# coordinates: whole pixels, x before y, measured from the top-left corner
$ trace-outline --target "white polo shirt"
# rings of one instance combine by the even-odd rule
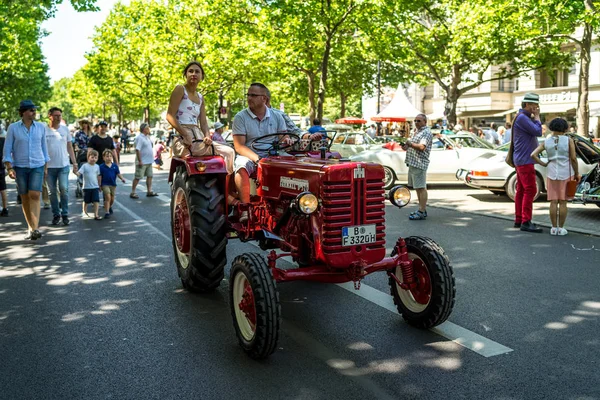
[[[69,165],[70,162],[66,144],[71,142],[71,135],[66,125],[60,125],[56,130],[50,126],[46,126],[46,140],[48,153],[50,160],[47,164],[48,168],[63,168]]]

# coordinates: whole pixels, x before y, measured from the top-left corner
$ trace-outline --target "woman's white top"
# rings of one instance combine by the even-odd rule
[[[569,152],[569,137],[564,135],[549,135],[545,141],[545,147],[549,163],[547,169],[547,178],[554,180],[565,180],[570,178],[573,173],[572,166],[570,165]]]
[[[190,99],[185,86],[183,86],[184,94],[179,106],[177,114],[177,118],[180,124],[187,125],[197,125],[200,113],[200,109],[203,99],[202,95],[198,92],[198,96],[200,100],[200,103],[195,103]]]

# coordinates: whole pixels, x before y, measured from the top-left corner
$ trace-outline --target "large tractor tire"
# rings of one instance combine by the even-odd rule
[[[235,258],[232,264],[230,274],[230,303],[234,326],[239,343],[245,352],[253,359],[262,359],[266,358],[275,351],[277,345],[281,320],[281,310],[278,291],[275,280],[263,257],[259,254],[251,253],[246,253]]]
[[[217,288],[224,277],[224,268],[226,264],[226,223],[224,194],[219,186],[217,177],[209,175],[198,175],[188,177],[184,166],[179,166],[176,170],[172,188],[171,211],[172,239],[178,273],[184,287],[188,290],[194,292],[208,292]]]
[[[408,324],[419,328],[426,329],[439,325],[447,319],[451,313],[455,302],[455,281],[449,260],[443,249],[432,240],[428,238],[413,236],[405,239],[409,258],[413,263],[414,275],[418,285],[412,290],[403,290],[391,276],[389,282],[394,302],[399,312]],[[401,267],[397,266],[394,272],[399,281],[403,281]],[[399,249],[395,248],[391,255],[396,255]]]
[[[516,185],[517,175],[515,172],[509,179],[505,187],[507,196],[513,201],[515,200],[516,192]],[[536,193],[534,197],[534,202],[538,199],[541,193],[544,188],[544,183],[541,177],[536,174]]]

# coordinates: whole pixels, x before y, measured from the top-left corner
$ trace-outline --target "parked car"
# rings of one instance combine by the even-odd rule
[[[577,188],[574,200],[572,201],[584,204],[590,203],[595,204],[600,208],[600,151],[598,147],[587,142],[581,142],[578,146],[578,155],[585,161],[591,165],[595,165],[591,171],[586,174],[582,174],[582,178]]]
[[[427,175],[428,182],[445,183],[456,183],[456,170],[467,164],[472,160],[492,150],[492,146],[469,132],[451,136],[439,135],[433,138],[432,147]],[[407,182],[408,167],[405,162],[406,152],[399,146],[394,146],[392,150],[380,147],[364,151],[349,158],[353,161],[369,161],[378,163],[384,166],[385,176],[385,188],[390,189],[396,181]]]
[[[498,194],[506,194],[512,200],[514,200],[516,189],[516,171],[505,163],[505,158],[511,143],[507,143],[483,154],[456,172],[456,178],[471,187],[480,189],[489,190]],[[587,140],[582,137],[575,135],[569,135],[574,139],[578,156],[578,161],[579,171],[582,175],[590,172],[594,168],[590,164],[597,156],[596,163],[600,158],[600,151]],[[537,191],[535,199],[539,197],[541,193],[546,191],[546,168],[537,164],[535,166],[536,173]],[[541,152],[540,158],[546,162],[547,156],[545,152]],[[539,138],[539,143],[546,139]],[[582,154],[588,154],[582,158]]]
[[[333,142],[331,146],[331,151],[340,153],[342,157],[350,157],[366,150],[379,149],[382,147],[382,143],[378,142],[373,139],[365,132],[338,132],[333,137]]]

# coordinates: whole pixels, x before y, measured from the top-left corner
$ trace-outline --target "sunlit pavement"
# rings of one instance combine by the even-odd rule
[[[171,256],[167,170],[156,173],[154,189],[162,196],[146,199],[144,182],[139,187],[140,200],[128,198],[133,169],[132,155],[125,155],[122,168],[129,183],[119,186],[114,218],[102,221],[80,218],[80,203],[71,196],[72,226],[50,226],[51,211],[42,209],[42,240],[34,242],[20,240],[25,231],[23,216],[14,205],[14,184],[10,182],[11,217],[0,219],[0,398],[13,399],[113,398],[124,399],[229,398],[318,399],[550,399],[600,398],[598,323],[600,319],[600,251],[597,237],[572,233],[563,238],[515,231],[507,220],[460,211],[465,205],[454,190],[432,189],[429,216],[426,221],[408,221],[408,213],[415,209],[414,203],[402,210],[387,206],[387,238],[389,251],[398,236],[420,235],[433,238],[446,250],[454,268],[458,291],[451,323],[513,350],[488,358],[433,332],[415,330],[368,295],[365,299],[336,286],[312,283],[279,284],[284,321],[277,351],[268,361],[258,362],[248,359],[237,344],[230,316],[227,280],[212,295],[191,295],[182,289]],[[376,273],[363,281],[371,293],[388,293],[386,276]],[[262,252],[252,244],[229,241],[228,260],[243,252]],[[442,201],[459,210],[438,208]],[[470,200],[482,201],[467,189]]]

